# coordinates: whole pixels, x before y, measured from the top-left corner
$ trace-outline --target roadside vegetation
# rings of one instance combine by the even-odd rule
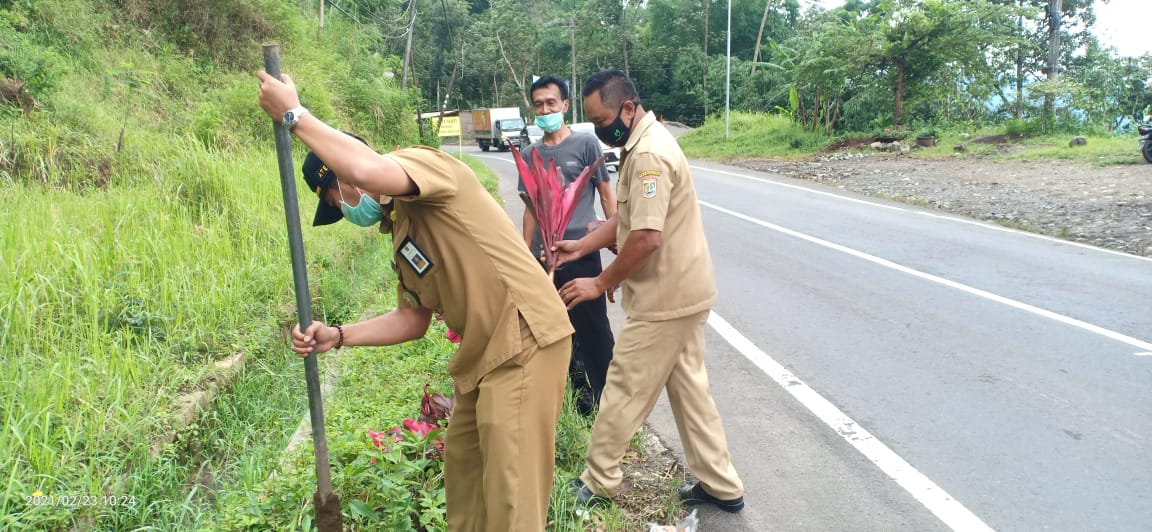
[[[847,133],[833,137],[816,133],[779,114],[735,111],[726,118],[722,115],[713,115],[701,126],[677,138],[687,157],[722,161],[763,158],[786,159],[803,159],[843,150],[884,155],[893,153],[873,150],[870,146],[874,142],[895,140],[911,148],[907,156],[939,159],[944,158],[983,157],[995,160],[1068,160],[1097,165],[1128,164],[1147,164],[1139,153],[1136,132],[1113,132],[1089,129],[1084,134],[1080,128],[1068,128],[1064,131],[1045,131],[1038,125],[1010,121],[1002,125],[974,128],[963,125],[914,129],[887,129],[879,131]],[[933,146],[917,146],[916,140],[922,136],[932,136]],[[1085,144],[1071,145],[1072,139],[1083,136]]]
[[[319,41],[300,5],[269,0],[206,3],[45,0],[0,4],[0,203],[0,346],[6,369],[0,377],[0,470],[5,471],[0,523],[2,530],[309,530],[314,479],[310,440],[284,453],[308,408],[302,361],[288,349],[286,334],[296,317],[271,123],[256,105],[255,71],[262,68],[260,42],[280,42],[283,68],[299,82],[305,105],[336,126],[362,134],[381,150],[399,144],[438,144],[433,130],[412,120],[420,97],[382,74],[401,70],[397,59],[372,55],[380,33],[333,18]],[[327,412],[334,481],[352,530],[443,530],[443,480],[439,463],[424,452],[427,441],[410,434],[389,449],[375,445],[369,431],[384,432],[418,415],[423,388],[452,393],[445,367],[455,348],[437,323],[427,339],[394,348],[353,349],[320,361],[333,386]],[[343,224],[316,229],[303,227],[316,320],[345,322],[393,308],[395,291],[388,238]],[[589,425],[567,405],[560,430],[561,453],[553,513],[554,530],[634,528],[652,514],[650,496],[644,513],[631,513],[625,505],[576,516],[565,486],[580,470]],[[480,162],[464,157],[493,195],[496,178]],[[307,222],[316,200],[299,188],[301,214]],[[678,510],[668,499],[681,477],[669,477],[661,507]],[[306,149],[296,143],[297,168]]]
[[[622,22],[574,32],[535,33],[525,6],[503,0],[488,3],[442,2],[444,17],[420,17],[414,32],[429,45],[417,48],[412,88],[400,88],[406,72],[396,38],[380,29],[402,14],[395,5],[367,0],[330,14],[318,32],[314,1],[24,0],[0,3],[0,299],[0,348],[6,369],[0,377],[0,471],[6,471],[0,517],[2,530],[308,530],[313,481],[308,444],[283,452],[307,410],[302,364],[286,345],[295,310],[271,124],[257,105],[254,72],[262,68],[260,43],[280,43],[283,69],[299,83],[304,105],[334,126],[361,134],[382,152],[396,145],[439,144],[433,126],[413,121],[414,114],[450,100],[465,108],[523,99],[526,86],[498,60],[496,31],[463,31],[510,27],[506,49],[519,64],[534,56],[544,73],[568,72],[568,39],[581,39],[580,77],[620,55],[616,43],[630,44],[638,82],[649,106],[669,118],[703,126],[680,140],[691,157],[805,157],[851,141],[889,134],[938,136],[937,145],[913,155],[1073,158],[1108,164],[1139,160],[1132,132],[1114,134],[1107,116],[1133,116],[1147,101],[1147,60],[1122,62],[1099,49],[1068,69],[1074,85],[1047,84],[1059,109],[1042,118],[1044,91],[1004,106],[1017,121],[988,120],[972,106],[1011,80],[947,78],[934,57],[911,57],[921,74],[900,114],[888,109],[891,74],[883,62],[853,70],[853,55],[833,53],[836,46],[855,43],[835,22],[854,19],[861,32],[884,32],[907,6],[899,2],[879,3],[873,9],[807,17],[788,1],[764,20],[775,45],[756,61],[737,59],[737,92],[727,140],[719,105],[723,64],[708,43],[677,23],[701,19],[699,7],[668,1],[611,8],[577,0],[573,14]],[[321,360],[334,385],[327,411],[334,483],[352,529],[443,529],[443,471],[433,452],[436,432],[379,443],[369,431],[386,434],[418,414],[423,388],[451,393],[445,366],[455,348],[437,323],[427,339],[391,348],[350,350]],[[316,320],[347,322],[392,308],[395,291],[387,238],[343,224],[314,230],[303,227]],[[685,480],[678,468],[645,455],[638,437],[627,465],[638,473],[616,506],[578,515],[566,486],[579,472],[590,425],[566,405],[558,432],[558,467],[551,514],[552,530],[638,529],[650,521],[668,524],[683,514],[673,489]],[[941,19],[965,22],[958,3],[929,2]],[[481,163],[464,156],[495,196],[495,178]],[[316,201],[301,189],[299,210],[308,221]],[[740,55],[759,47],[742,24]],[[759,19],[760,7],[743,2],[741,20]],[[1067,148],[1069,136],[1086,132],[1088,146]],[[955,97],[955,89],[967,83],[986,92]],[[468,48],[452,36],[487,35]],[[981,145],[976,139],[1000,134],[1011,140]],[[815,56],[838,59],[826,66],[804,63]],[[812,94],[834,95],[816,109]],[[452,71],[456,50],[467,68]],[[946,57],[948,65],[982,56]],[[813,40],[796,28],[825,32]],[[306,149],[296,142],[297,168]],[[1091,83],[1104,74],[1117,83]]]

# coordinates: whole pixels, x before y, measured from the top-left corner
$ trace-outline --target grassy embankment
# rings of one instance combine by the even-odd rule
[[[1119,164],[1144,164],[1138,149],[1136,133],[1119,136],[1086,134],[1087,145],[1070,147],[1071,134],[1023,135],[1010,126],[968,131],[937,131],[935,147],[913,149],[910,156],[924,158],[987,157],[999,160],[1068,160],[1100,165]],[[843,138],[832,138],[800,128],[784,116],[739,112],[732,112],[728,122],[728,139],[725,140],[725,118],[721,115],[713,116],[701,127],[678,138],[688,157],[713,159],[720,161],[742,158],[805,158],[821,153],[830,146],[851,139],[861,139],[872,135],[847,135]],[[917,135],[910,130],[902,142],[913,145]],[[868,145],[856,142],[853,149],[868,151]],[[963,145],[963,152],[957,151],[956,147]],[[992,139],[999,136],[1008,137],[1001,140]]]
[[[373,59],[366,45],[377,32],[329,19],[325,39],[315,43],[314,24],[303,5],[255,0],[200,11],[92,0],[49,0],[0,8],[0,75],[27,84],[22,100],[0,104],[0,269],[0,347],[7,368],[0,380],[0,462],[6,472],[0,526],[4,530],[92,530],[307,529],[312,480],[306,445],[285,460],[282,451],[307,408],[302,363],[287,347],[283,331],[296,319],[271,124],[255,104],[260,41],[281,42],[284,68],[299,82],[306,105],[331,123],[361,132],[379,146],[417,142],[409,96],[378,81],[394,59]],[[341,376],[329,403],[328,423],[336,486],[350,527],[377,530],[388,515],[432,530],[442,526],[442,479],[435,464],[406,460],[374,448],[366,430],[385,430],[416,414],[423,384],[450,389],[444,367],[453,350],[436,324],[427,339],[394,348],[348,350],[343,357],[322,358],[322,365]],[[303,227],[315,318],[347,321],[392,308],[395,291],[387,238],[343,224],[319,229]],[[623,528],[640,524],[617,508],[599,511],[586,524],[573,514],[567,493],[558,485],[553,511],[556,530],[577,530],[589,525]],[[560,482],[578,472],[588,426],[566,408],[560,431]],[[188,392],[219,389],[219,394],[187,426],[178,421]],[[315,201],[302,192],[299,208],[307,222]],[[232,380],[215,363],[240,358]],[[297,165],[305,149],[295,145]],[[176,440],[160,446],[174,429]]]

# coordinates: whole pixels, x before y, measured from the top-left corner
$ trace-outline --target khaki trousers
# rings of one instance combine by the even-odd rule
[[[447,430],[445,445],[445,478],[448,527],[451,532],[539,532],[545,529],[555,464],[555,432],[565,391],[572,339],[566,338],[543,348],[539,347],[521,320],[523,352],[484,376],[475,390],[467,394],[456,393],[454,410]]]
[[[657,322],[647,322],[626,318],[617,340],[598,414],[594,423],[586,458],[586,469],[580,477],[597,495],[614,498],[623,477],[620,464],[632,437],[646,420],[654,406],[663,387],[667,392],[689,468],[713,496],[724,500],[743,496],[743,485],[732,465],[719,413],[711,396],[704,361],[704,328],[709,311],[680,318]]]

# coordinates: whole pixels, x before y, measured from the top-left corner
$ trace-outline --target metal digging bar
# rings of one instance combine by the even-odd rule
[[[316,516],[316,525],[321,532],[342,532],[341,506],[338,496],[332,492],[330,469],[316,351],[312,351],[304,360],[315,460],[317,488],[313,498]],[[290,134],[283,126],[274,122],[274,131],[292,263],[295,292],[300,329],[304,330],[313,322],[312,318],[295,182]],[[281,76],[278,44],[264,44],[263,49],[265,71],[278,80]]]

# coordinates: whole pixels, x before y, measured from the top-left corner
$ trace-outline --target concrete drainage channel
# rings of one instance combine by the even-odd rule
[[[155,458],[162,452],[165,445],[175,442],[180,431],[192,424],[222,390],[230,388],[243,366],[244,355],[241,353],[215,362],[216,372],[206,377],[202,388],[178,397],[176,401],[178,405],[177,415],[170,427],[162,436],[154,440],[150,447],[150,457]],[[325,355],[325,362],[321,368],[321,393],[327,410],[329,397],[333,388],[332,384],[339,376],[339,354],[332,353]],[[306,412],[281,455],[286,456],[302,443],[310,441],[311,437],[310,415]]]
[[[180,396],[176,399],[176,416],[167,430],[150,444],[149,453],[150,459],[155,459],[161,454],[166,446],[177,441],[180,432],[196,421],[220,393],[231,388],[244,366],[245,355],[241,353],[214,362],[215,370],[203,379],[198,389]],[[339,378],[339,369],[340,355],[334,352],[326,354],[320,368],[321,392],[326,412],[331,394],[334,387],[333,383]],[[310,414],[306,410],[284,450],[280,454],[280,470],[286,466],[287,458],[298,446],[311,444],[311,432]],[[276,469],[270,473],[269,478],[275,478],[277,474]],[[302,363],[300,369],[300,380],[304,379]],[[122,476],[125,480],[130,473],[126,472]]]
[[[321,391],[321,396],[325,413],[329,411],[329,403],[334,384],[339,377],[340,355],[336,350],[324,355],[324,363],[319,364]],[[281,455],[280,471],[286,466],[286,460],[297,447],[303,444],[310,444],[312,435],[310,414],[306,411]],[[273,471],[270,477],[275,478],[277,471]]]
[[[215,372],[205,377],[200,388],[177,398],[177,416],[167,431],[151,443],[149,455],[151,459],[155,459],[163,450],[166,445],[175,442],[180,431],[195,421],[200,414],[222,390],[230,387],[243,367],[244,353],[238,353],[230,357],[215,361]]]

